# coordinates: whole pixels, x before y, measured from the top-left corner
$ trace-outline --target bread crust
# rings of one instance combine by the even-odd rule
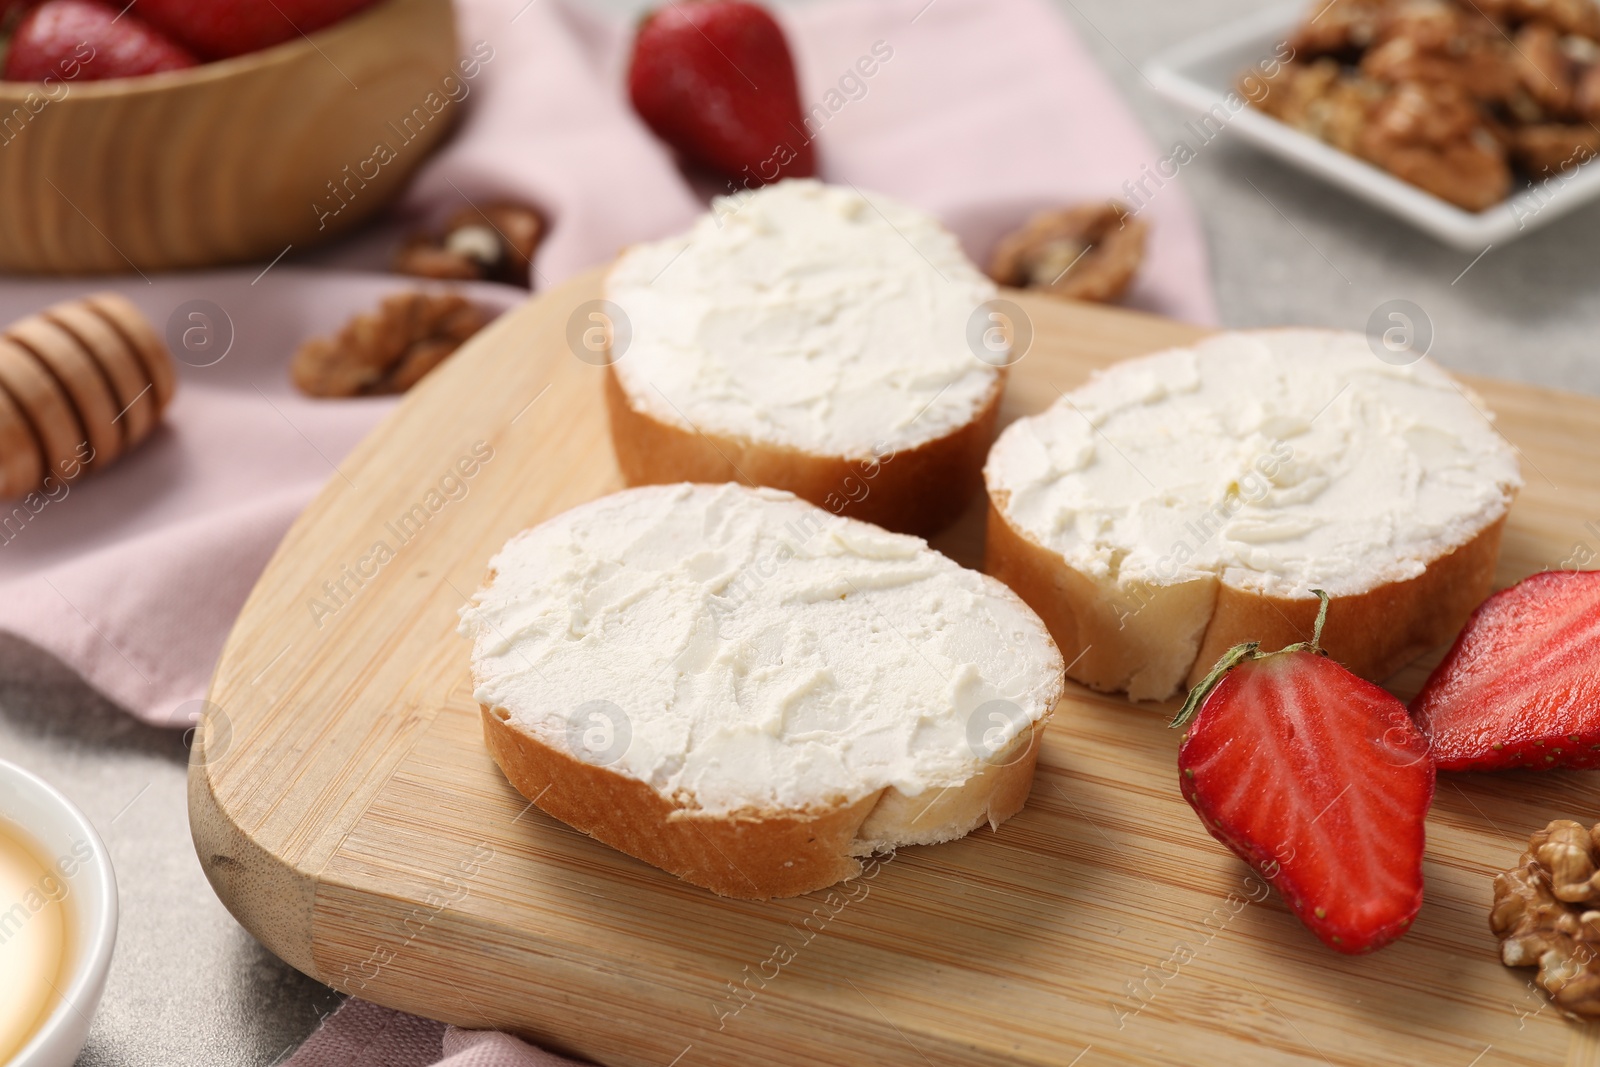
[[[982,469],[995,433],[1005,382],[1004,369],[996,376],[990,393],[972,420],[947,434],[878,460],[822,455],[733,435],[695,432],[661,420],[635,406],[612,365],[606,368],[604,392],[612,441],[622,475],[629,486],[683,482],[737,482],[784,489],[831,512],[871,522],[891,530],[929,536],[958,519],[982,484]]]
[[[1318,604],[1315,598],[1282,598],[1249,591],[1215,579],[1152,588],[1154,597],[1191,592],[1197,599],[1214,598],[1205,626],[1179,654],[1189,658],[1187,669],[1162,671],[1172,679],[1167,692],[1138,692],[1129,685],[1154,655],[1174,655],[1174,649],[1148,649],[1136,637],[1144,629],[1105,611],[1103,588],[1013,524],[1004,513],[1006,494],[997,493],[989,501],[984,571],[1011,586],[1045,622],[1068,664],[1067,676],[1102,692],[1128,689],[1134,699],[1163,699],[1175,694],[1179,683],[1197,684],[1228,648],[1245,641],[1258,641],[1268,652],[1311,637]],[[1429,562],[1422,574],[1407,580],[1381,584],[1363,593],[1332,598],[1321,644],[1333,658],[1361,677],[1381,682],[1427,650],[1447,642],[1491,589],[1505,518],[1504,514],[1465,543]],[[1161,612],[1159,599],[1149,599],[1136,613]]]
[[[932,797],[907,797],[891,787],[853,801],[805,811],[764,810],[711,815],[680,808],[648,784],[605,767],[588,764],[544,743],[530,732],[509,722],[509,712],[480,705],[487,747],[511,784],[541,810],[615,848],[722,896],[749,899],[792,897],[830,886],[861,874],[861,857],[902,844],[942,842],[963,836],[987,820],[993,828],[1020,809],[1030,794],[1044,718],[975,776]]]
[[[1356,674],[1373,681],[1384,680],[1427,651],[1450,641],[1491,590],[1505,521],[1504,514],[1465,543],[1429,562],[1421,574],[1406,580],[1381,584],[1361,594],[1332,598],[1320,644],[1332,658]],[[1196,685],[1228,649],[1244,641],[1258,641],[1267,652],[1311,639],[1318,607],[1316,598],[1281,598],[1222,585],[1207,632],[1187,682]]]

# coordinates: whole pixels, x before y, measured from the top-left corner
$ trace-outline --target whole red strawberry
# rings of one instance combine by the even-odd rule
[[[628,80],[632,105],[648,125],[686,159],[750,188],[786,177],[807,177],[815,173],[814,153],[801,108],[793,60],[781,27],[763,7],[740,0],[685,0],[657,10],[641,23],[635,40]]]
[[[1181,790],[1208,830],[1276,887],[1301,922],[1329,947],[1350,954],[1376,950],[1405,933],[1421,906],[1424,821],[1434,791],[1435,771],[1424,740],[1398,699],[1329,659],[1318,646],[1328,600],[1324,598],[1313,641],[1263,655],[1254,643],[1234,647],[1192,693],[1172,725],[1188,725],[1178,756]]]
[[[376,0],[137,0],[135,10],[147,21],[208,60],[222,59],[263,49],[327,27],[372,4]]]
[[[1436,668],[1412,704],[1413,715],[1431,743],[1436,764],[1443,770],[1496,770],[1506,768],[1591,768],[1600,766],[1600,571],[1556,571],[1537,574],[1486,599],[1469,619],[1446,658]]]
[[[196,57],[135,17],[96,0],[49,0],[28,12],[17,26],[6,53],[3,75],[6,80],[39,82],[48,77],[65,80],[100,80],[136,76],[196,66]]]

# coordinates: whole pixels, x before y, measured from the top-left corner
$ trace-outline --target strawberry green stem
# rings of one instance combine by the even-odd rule
[[[1184,704],[1170,724],[1171,729],[1183,726],[1192,718],[1206,698],[1227,673],[1244,660],[1255,657],[1259,650],[1259,643],[1251,641],[1236,645],[1223,655],[1205,678],[1191,690]]]
[[[1320,604],[1314,627],[1314,631],[1311,645],[1313,651],[1320,651],[1321,636],[1325,625],[1331,597],[1323,589],[1313,589],[1312,592],[1319,598]]]
[[[1313,636],[1311,642],[1301,642],[1290,645],[1280,651],[1284,652],[1293,652],[1304,651],[1319,655],[1326,655],[1320,643],[1326,621],[1330,600],[1330,596],[1324,590],[1318,589],[1311,590],[1319,599],[1320,603],[1314,626]]]
[[[1196,714],[1200,707],[1226,674],[1245,660],[1260,658],[1259,643],[1253,641],[1239,644],[1228,650],[1199,684],[1192,688],[1183,705],[1169,725],[1173,729],[1183,726]],[[1312,589],[1320,601],[1311,641],[1293,644],[1274,654],[1303,651],[1324,656],[1320,643],[1328,612],[1330,597],[1323,589]]]

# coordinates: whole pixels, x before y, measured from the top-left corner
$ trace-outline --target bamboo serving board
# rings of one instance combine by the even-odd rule
[[[345,463],[287,536],[240,616],[218,668],[190,781],[192,827],[200,859],[222,901],[271,950],[316,979],[367,999],[464,1025],[517,1031],[559,1052],[626,1067],[720,1065],[1255,1064],[1600,1065],[1600,1042],[1547,1007],[1522,972],[1502,968],[1486,921],[1493,872],[1514,864],[1528,834],[1554,817],[1600,817],[1594,772],[1442,777],[1428,827],[1427,901],[1410,934],[1371,957],[1343,958],[1321,947],[1242,864],[1208,836],[1178,793],[1169,712],[1070,687],[1046,734],[1030,804],[1005,826],[948,845],[904,849],[858,883],[769,904],[718,899],[552,821],[510,788],[486,752],[468,677],[468,645],[453,629],[490,556],[513,532],[620,486],[601,409],[601,369],[575,358],[567,340],[576,309],[599,294],[593,274],[511,311],[432,376]],[[1512,384],[1475,382],[1522,453],[1527,484],[1506,526],[1500,585],[1568,559],[1578,545],[1600,552],[1600,402]],[[1032,316],[1036,340],[1009,380],[1005,418],[1039,410],[1101,365],[1198,336],[1198,329],[1135,314],[1014,295]],[[969,566],[981,560],[980,507],[934,544]],[[1436,655],[1394,681],[1401,696],[1411,696]]]

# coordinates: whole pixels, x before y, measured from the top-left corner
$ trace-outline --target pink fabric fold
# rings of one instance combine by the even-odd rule
[[[462,48],[480,60],[456,135],[422,170],[391,221],[292,265],[144,279],[10,280],[0,289],[0,321],[9,322],[55,301],[110,287],[128,294],[161,330],[187,301],[209,300],[232,325],[233,346],[219,363],[180,367],[180,390],[161,430],[137,452],[59,496],[0,506],[0,625],[59,657],[115,702],[148,721],[188,726],[233,619],[285,530],[349,451],[393,406],[392,399],[314,400],[297,395],[285,378],[288,359],[301,339],[334,331],[348,316],[412,282],[380,273],[399,231],[488,196],[530,200],[553,224],[534,266],[536,288],[547,288],[637,242],[681,231],[704,207],[705,185],[689,182],[628,107],[622,77],[632,27],[559,0],[458,0]],[[821,0],[778,12],[798,59],[802,99],[825,179],[902,199],[939,215],[981,264],[999,236],[1040,207],[1115,196],[1158,155],[1072,32],[1045,0]],[[468,1034],[352,1002],[291,1062],[298,1066],[448,1063],[457,1067],[546,1066],[563,1062],[504,1035]],[[1200,227],[1180,183],[1167,183],[1142,212],[1152,225],[1150,256],[1129,303],[1197,323],[1216,320]],[[504,309],[524,295],[505,286],[475,286],[474,298]]]
[[[422,1067],[435,1064],[439,1067],[575,1067],[578,1062],[543,1051],[511,1035],[493,1031],[467,1031],[351,998],[325,1019],[322,1025],[282,1067]]]
[[[339,460],[395,405],[393,399],[319,400],[298,395],[286,378],[287,357],[303,337],[335,331],[350,313],[375,305],[383,294],[412,284],[395,277],[326,274],[280,265],[258,278],[260,270],[152,277],[151,281],[8,281],[0,290],[0,321],[13,321],[46,305],[107,287],[122,290],[162,332],[175,310],[206,300],[215,329],[232,332],[232,346],[220,361],[203,368],[180,363],[180,386],[161,428],[139,448],[99,474],[0,506],[0,627],[36,644],[78,671],[91,685],[148,722],[190,727],[231,623],[290,523],[336,471]],[[507,286],[469,286],[473,299],[503,310],[523,295]]]
[[[445,1024],[385,1008],[352,998],[326,1017],[317,1031],[284,1063],[282,1067],[425,1067],[439,1062],[442,1055]],[[537,1060],[523,1060],[524,1064],[538,1064]]]

